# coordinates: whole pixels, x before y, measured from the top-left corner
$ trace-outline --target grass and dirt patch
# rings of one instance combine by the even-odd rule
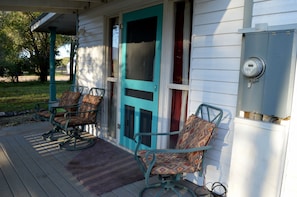
[[[48,102],[49,98],[49,82],[42,83],[38,81],[26,81],[17,83],[7,82],[0,82],[0,113],[9,114],[9,117],[5,116],[0,116],[0,127],[7,126],[11,126],[19,124],[27,121],[31,121],[33,116],[34,108],[36,103],[44,102]],[[56,97],[59,98],[63,92],[70,88],[70,82],[66,81],[56,81]]]

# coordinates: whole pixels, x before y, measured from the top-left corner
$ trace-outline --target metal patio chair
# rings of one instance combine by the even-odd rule
[[[54,107],[59,107],[59,112],[56,113],[56,116],[62,116],[67,112],[72,112],[76,110],[75,104],[76,105],[78,105],[80,99],[82,94],[87,91],[88,88],[84,86],[78,86],[72,85],[68,91],[63,92],[63,93],[60,99],[55,103],[43,102],[45,103],[37,103],[35,106],[35,119],[37,120],[46,121],[50,121],[51,115],[53,112]],[[54,134],[56,133],[56,130],[50,130],[42,135],[43,139],[52,139]]]
[[[71,110],[71,108],[69,109],[66,107],[69,106],[77,105],[81,96],[82,93],[86,91],[87,87],[82,86],[78,86],[72,85],[67,91],[63,92],[62,96],[61,97],[58,101],[52,103],[48,102],[43,102],[35,104],[35,119],[38,120],[45,121],[49,121],[51,115],[52,107],[57,106],[65,106],[65,111]]]
[[[193,190],[184,186],[179,183],[184,173],[192,173],[200,171],[200,176],[202,173],[203,159],[205,151],[211,148],[208,144],[212,137],[215,129],[220,123],[223,115],[223,111],[216,107],[205,104],[201,104],[198,108],[195,114],[190,116],[185,123],[184,128],[180,131],[165,133],[140,133],[135,135],[135,139],[137,142],[135,153],[135,158],[141,170],[144,174],[146,187],[140,192],[140,197],[147,189],[159,187],[162,189],[156,195],[160,195],[167,190],[171,190],[179,196],[182,196],[177,188],[186,189],[192,196],[196,196]],[[141,145],[142,137],[148,136],[151,135],[161,135],[165,136],[174,135],[179,135],[175,149],[140,149]],[[158,177],[158,183],[151,183],[150,178],[156,174]]]
[[[59,142],[60,148],[65,148],[68,150],[79,150],[87,148],[92,146],[95,142],[94,138],[86,138],[82,136],[86,125],[96,125],[98,121],[99,117],[99,108],[105,94],[105,90],[100,88],[91,88],[88,94],[84,95],[81,102],[77,107],[76,111],[69,111],[62,116],[56,116],[57,110],[58,112],[59,107],[53,107],[53,113],[51,118],[51,122],[54,126],[54,128],[57,132],[61,132],[67,135],[67,137],[63,139],[60,144]]]

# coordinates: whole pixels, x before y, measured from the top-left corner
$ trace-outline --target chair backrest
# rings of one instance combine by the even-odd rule
[[[69,91],[74,92],[78,92],[82,94],[84,94],[88,93],[88,89],[89,91],[88,87],[84,86],[75,85],[71,85]]]
[[[219,124],[222,118],[223,112],[222,110],[216,107],[211,106],[209,105],[203,104],[198,107],[197,112],[189,117],[179,135],[178,140],[176,146],[177,149],[187,149],[200,147],[207,146],[211,139],[213,135],[214,130]],[[187,153],[187,157],[194,167],[195,166],[197,171],[201,170],[201,165],[203,157],[203,151],[199,151],[195,152]]]
[[[216,126],[216,127],[220,124],[223,114],[223,110],[217,107],[206,104],[201,104],[198,108],[195,114],[197,116],[207,121],[215,124]]]
[[[100,96],[103,98],[105,94],[105,89],[101,88],[94,88],[94,87],[90,89],[89,94],[89,95]]]
[[[63,92],[63,93],[59,101],[59,106],[73,106],[78,104],[80,100],[82,94],[86,92],[89,89],[85,86],[81,86],[71,85],[68,91]],[[78,107],[75,107],[71,108],[66,108],[67,111],[71,111],[72,112],[76,110],[77,108]]]
[[[61,97],[59,102],[59,106],[73,106],[78,104],[81,94],[82,93],[78,92],[67,91],[63,93]],[[66,108],[67,111],[73,111],[77,108],[75,107],[71,108]]]
[[[105,91],[104,89],[100,88],[91,88],[89,94],[83,96],[82,102],[79,108],[79,112],[83,112],[84,113],[79,113],[79,116],[82,118],[95,123],[97,119],[97,116],[100,104],[103,99]],[[88,113],[85,113],[86,112]]]

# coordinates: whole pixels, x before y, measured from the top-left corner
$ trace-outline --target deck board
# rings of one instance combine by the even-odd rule
[[[21,177],[23,183],[31,183],[24,186],[27,188],[29,194],[31,195],[34,193],[36,193],[40,195],[46,196],[46,192],[41,188],[38,182],[27,167],[26,163],[22,159],[17,153],[16,150],[12,150],[12,148],[11,150],[9,153],[10,158],[16,170],[16,173],[18,173],[18,176]],[[10,146],[12,145],[5,143],[6,146],[9,150],[11,147],[8,146]],[[12,141],[8,141],[11,143],[12,143]]]
[[[57,142],[47,142],[43,140],[39,131],[36,128],[32,133],[28,132],[28,134],[23,132],[19,135],[15,132],[11,133],[6,132],[6,135],[1,135],[0,142],[0,175],[1,181],[0,192],[0,196],[15,196],[17,197],[30,196],[94,196],[87,189],[66,170],[65,165],[69,160],[75,156],[79,152],[71,152],[59,149]]]
[[[21,150],[23,150],[24,155],[29,155],[32,157],[24,157],[22,158],[26,163],[31,172],[35,177],[41,186],[47,193],[48,196],[62,196],[63,194],[59,186],[59,184],[61,176],[58,176],[56,172],[53,169],[53,168],[50,163],[46,162],[42,159],[40,159],[39,155],[34,152],[31,148],[32,147],[25,147]],[[19,140],[18,138],[19,145],[20,144],[24,141]],[[17,152],[21,152],[20,148]],[[68,189],[67,186],[66,189]]]
[[[71,172],[67,170],[65,166],[81,152],[79,151],[67,151],[59,148],[58,141],[48,142],[42,139],[41,134],[52,126],[44,123],[37,123],[32,125],[26,125],[9,128],[0,129],[0,196],[11,197],[25,197],[29,196],[33,197],[46,196],[70,196],[74,197],[78,196],[87,197],[97,196],[88,190],[88,186],[83,185]],[[121,197],[123,196],[136,197],[144,186],[144,180],[135,182],[101,195],[101,197]],[[108,171],[114,170],[107,168],[100,172],[89,170],[93,177],[100,174],[104,174]],[[145,192],[144,197],[154,197],[158,190],[154,189]],[[124,170],[128,167],[122,159],[118,164]],[[169,193],[163,196],[177,196]],[[89,183],[92,185],[101,183],[100,182],[94,183]],[[183,195],[186,197],[190,195]]]
[[[1,164],[0,166],[0,192],[1,196],[9,197],[13,197],[13,195],[8,184],[4,175],[1,168]]]
[[[7,181],[10,188],[12,192],[13,196],[24,196],[22,197],[30,196],[27,189],[24,185],[17,172],[13,163],[10,158],[6,152],[6,151],[1,145],[0,156],[0,162],[1,160],[0,166],[4,176]]]
[[[38,165],[42,171],[46,176],[50,182],[45,185],[41,184],[47,191],[49,196],[61,196],[59,195],[66,196],[82,196],[85,192],[89,192],[83,187],[78,188],[75,182],[71,181],[72,176],[68,172],[65,168],[63,164],[66,162],[68,157],[65,157],[65,154],[70,155],[74,155],[78,153],[72,154],[74,153],[59,149],[57,142],[54,147],[52,142],[50,144],[52,152],[51,154],[43,155],[41,160],[37,151],[31,147],[27,147],[26,150],[28,154],[32,154],[32,151],[36,153],[31,159],[38,163]],[[60,163],[55,156],[60,154],[64,155],[64,163]],[[41,138],[39,134],[35,137],[40,144],[48,144],[43,140],[38,140]],[[84,191],[79,191],[84,188]],[[39,180],[43,182],[43,179]]]
[[[18,167],[19,171],[18,172],[22,178],[24,183],[26,187],[33,188],[33,192],[40,196],[44,195],[49,196],[63,196],[63,194],[60,190],[55,184],[52,180],[51,176],[55,176],[50,167],[49,168],[47,163],[43,162],[43,160],[28,146],[24,142],[20,137],[21,136],[17,136],[12,139],[11,138],[7,140],[6,145],[11,151],[14,151],[14,153],[9,153],[13,155],[16,154],[19,158],[14,160],[13,163],[17,163],[21,160],[24,164]],[[33,186],[31,181],[28,176],[21,175],[25,173],[30,173],[30,178],[34,177],[38,183],[39,186],[35,185]],[[53,177],[54,181],[55,179],[57,177]],[[43,192],[39,193],[42,189]]]

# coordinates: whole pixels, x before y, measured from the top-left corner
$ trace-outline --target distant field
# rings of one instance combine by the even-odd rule
[[[25,76],[19,76],[19,80],[20,82],[31,81],[36,81],[38,80],[38,76],[34,76],[30,75],[29,76],[23,75]],[[58,81],[67,81],[69,80],[69,76],[68,75],[56,74],[55,78],[57,82]],[[8,77],[0,77],[0,83],[3,82],[11,82],[11,79]],[[49,82],[50,78],[48,75],[48,80]]]
[[[0,78],[0,112],[13,112],[13,111],[17,112],[26,110],[30,110],[34,109],[35,104],[39,102],[49,101],[49,82],[43,83],[37,81],[27,80],[18,83],[4,82]],[[59,98],[63,92],[69,88],[71,84],[67,81],[57,81],[56,84],[57,98]]]

